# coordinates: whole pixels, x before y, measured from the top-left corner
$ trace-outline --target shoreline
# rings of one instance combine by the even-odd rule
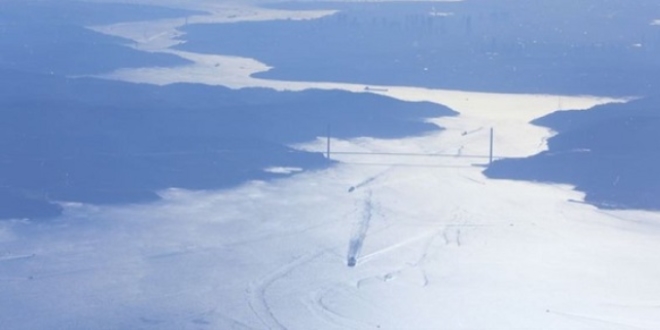
[[[497,129],[504,143],[521,144],[513,147],[516,151],[498,155],[502,157],[521,157],[530,156],[546,150],[545,141],[555,134],[551,130],[531,125],[529,121],[561,109],[584,110],[600,104],[615,102],[626,102],[628,99],[591,96],[578,96],[490,93],[454,90],[435,89],[419,87],[346,83],[286,81],[253,78],[254,74],[271,70],[268,65],[255,59],[222,55],[209,55],[176,50],[171,48],[183,41],[175,39],[185,35],[177,29],[187,23],[228,23],[260,20],[297,19],[314,19],[333,14],[337,11],[306,11],[265,9],[258,7],[239,7],[226,12],[216,11],[208,15],[179,19],[117,24],[90,28],[98,32],[133,40],[135,49],[151,52],[159,52],[175,55],[194,63],[178,67],[123,69],[93,77],[128,82],[161,85],[177,83],[197,83],[222,86],[233,89],[250,88],[268,88],[280,91],[300,91],[308,89],[330,90],[337,89],[352,92],[366,92],[383,95],[404,101],[426,101],[445,105],[459,112],[459,117],[467,117],[479,122],[478,127],[498,127],[506,130]],[[442,126],[453,125],[455,121],[446,117],[431,121]],[[516,141],[518,136],[527,136],[530,141],[522,144]],[[227,19],[227,12],[233,13],[231,19]],[[195,5],[187,9],[201,9]]]

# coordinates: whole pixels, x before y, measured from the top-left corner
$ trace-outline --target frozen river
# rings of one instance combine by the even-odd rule
[[[133,39],[138,49],[176,54],[195,63],[180,67],[118,70],[103,78],[154,84],[192,82],[236,88],[263,87],[279,90],[338,89],[356,92],[372,92],[407,101],[429,101],[449,106],[461,115],[431,120],[446,129],[439,133],[396,140],[365,138],[332,141],[332,158],[340,162],[332,168],[268,182],[257,181],[226,191],[187,191],[172,189],[162,192],[164,199],[158,203],[116,207],[67,205],[65,216],[54,224],[35,227],[14,223],[0,226],[0,241],[13,248],[0,261],[0,278],[0,290],[16,301],[0,300],[2,318],[9,328],[95,328],[248,329],[652,329],[660,327],[660,244],[659,214],[639,211],[606,211],[581,203],[583,196],[570,186],[488,179],[481,172],[489,154],[490,127],[495,129],[495,157],[524,157],[543,151],[552,132],[528,122],[561,108],[586,109],[598,104],[624,101],[604,97],[485,93],[402,86],[370,86],[334,83],[277,81],[253,78],[249,75],[268,68],[254,59],[190,53],[170,49],[183,19],[94,27],[105,33]],[[329,12],[302,13],[244,8],[235,9],[230,20],[239,21],[243,12],[248,19],[313,19]],[[213,16],[191,17],[187,21],[220,22],[227,19],[226,11],[218,11]],[[325,151],[325,139],[297,145],[297,149]],[[30,264],[38,264],[29,275],[25,270]],[[354,268],[346,265],[354,257]]]

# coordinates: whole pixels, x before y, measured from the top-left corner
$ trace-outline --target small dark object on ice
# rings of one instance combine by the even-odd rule
[[[348,257],[348,261],[347,265],[350,267],[354,267],[355,266],[357,262],[355,257],[350,257],[349,259]]]

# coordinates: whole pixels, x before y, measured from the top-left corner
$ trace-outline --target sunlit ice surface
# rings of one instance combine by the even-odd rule
[[[657,213],[637,211],[604,211],[582,203],[583,196],[570,186],[488,179],[480,173],[488,161],[490,133],[494,127],[494,157],[524,157],[546,150],[545,140],[554,133],[528,122],[560,108],[587,109],[597,104],[626,100],[605,97],[483,93],[398,86],[370,86],[351,84],[292,82],[251,78],[251,74],[268,68],[254,59],[187,53],[169,49],[176,24],[142,22],[139,27],[155,33],[144,42],[134,39],[138,48],[177,54],[195,62],[185,67],[123,70],[103,76],[112,79],[155,84],[194,82],[233,87],[265,87],[279,90],[330,89],[377,93],[404,100],[424,100],[447,105],[461,114],[456,117],[431,120],[446,130],[424,136],[394,140],[364,138],[347,140],[331,139],[332,150],[329,156],[340,163],[331,168],[268,182],[254,181],[235,189],[220,191],[163,190],[161,202],[140,205],[107,207],[65,203],[65,215],[49,224],[18,220],[1,223],[0,238],[4,251],[0,251],[1,318],[8,328],[100,328],[374,329],[426,328],[431,329],[587,329],[656,328],[660,322],[660,266]],[[304,150],[325,151],[327,140],[322,138],[295,146]],[[145,35],[124,25],[121,36]],[[94,28],[109,33],[120,31],[117,26]],[[276,172],[296,169],[269,168]]]

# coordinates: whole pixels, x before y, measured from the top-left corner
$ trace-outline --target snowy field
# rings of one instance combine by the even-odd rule
[[[0,316],[6,329],[88,329],[93,328],[218,329],[659,329],[660,321],[660,214],[640,211],[602,211],[581,202],[583,196],[569,186],[487,179],[481,174],[488,152],[490,127],[495,129],[495,157],[521,157],[544,151],[550,130],[530,125],[528,121],[559,109],[586,109],[596,104],[625,101],[606,98],[545,95],[495,94],[395,86],[370,86],[371,91],[404,100],[423,100],[445,104],[461,115],[432,121],[447,129],[437,134],[397,140],[359,139],[334,141],[332,158],[342,162],[333,168],[269,182],[252,182],[228,191],[186,191],[175,189],[162,191],[163,201],[144,205],[105,207],[69,204],[63,217],[52,223],[3,222],[0,228],[0,242],[8,249],[0,252]],[[181,52],[169,49],[183,19],[93,28],[106,33],[131,38],[138,49],[173,53],[194,61],[192,65],[176,68],[121,70],[104,78],[158,84],[194,82],[232,87],[266,87],[280,90],[331,89],[365,92],[363,85],[275,81],[251,78],[251,74],[268,68],[258,60]],[[278,13],[273,17],[251,7],[248,20],[257,17],[311,19],[328,13]],[[325,150],[324,139],[296,146],[308,150]],[[209,22],[222,21],[221,14],[204,18]],[[354,151],[378,153],[370,155],[340,154]],[[428,154],[424,156],[390,155],[386,153]],[[267,171],[293,171],[297,169],[271,168]]]

